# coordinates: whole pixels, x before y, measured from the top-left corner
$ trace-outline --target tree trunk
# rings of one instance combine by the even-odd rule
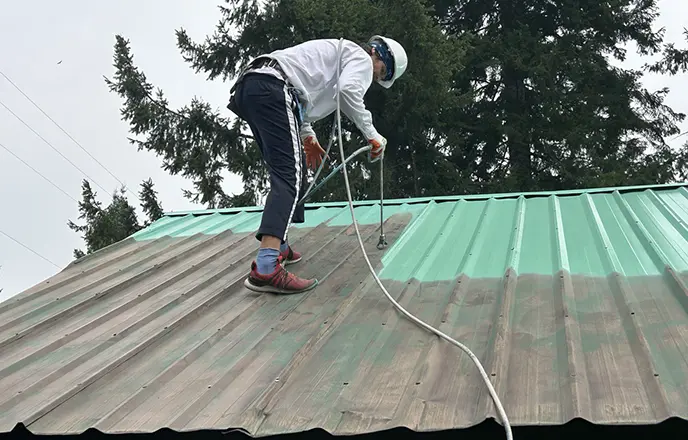
[[[504,91],[502,95],[503,105],[505,112],[505,124],[507,128],[507,146],[509,154],[509,161],[512,181],[514,186],[511,190],[528,191],[532,189],[533,182],[529,134],[528,119],[529,109],[525,98],[524,73],[519,71],[507,58],[504,62],[502,68],[502,80],[504,87]],[[519,5],[512,0],[505,0],[500,3],[503,40],[507,45],[510,40],[510,34],[515,31],[519,20]]]

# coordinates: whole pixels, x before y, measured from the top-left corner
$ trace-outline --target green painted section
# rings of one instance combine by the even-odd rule
[[[667,266],[679,272],[688,270],[688,193],[685,188],[603,193],[528,198],[498,199],[438,203],[430,202],[423,214],[418,216],[386,254],[383,260],[384,268],[379,274],[383,278],[401,281],[415,278],[421,281],[436,281],[452,279],[462,273],[475,278],[502,277],[509,266],[521,274],[551,275],[562,269],[581,275],[603,276],[616,271],[628,276],[661,275]]]
[[[579,275],[602,276],[615,272],[628,276],[654,276],[664,274],[667,266],[678,272],[688,271],[688,190],[680,184],[662,186],[616,188],[581,191],[424,199],[385,202],[384,219],[398,214],[409,215],[409,223],[399,237],[391,243],[382,260],[381,278],[403,282],[413,278],[422,281],[452,280],[463,273],[473,278],[501,278],[509,267],[521,274],[551,275],[563,269]],[[164,237],[184,237],[196,234],[216,234],[226,231],[237,233],[252,233],[259,228],[262,212],[258,209],[202,211],[195,214],[169,214],[133,236],[137,240],[149,240]],[[329,203],[311,206],[306,212],[306,223],[293,225],[294,228],[313,228],[321,225],[339,228],[352,225],[350,211],[347,203]],[[381,218],[379,202],[356,202],[355,217],[361,225],[377,224]]]
[[[153,240],[167,236],[175,238],[187,237],[197,234],[215,235],[229,230],[235,233],[253,233],[259,228],[263,212],[245,211],[240,211],[235,213],[208,212],[204,214],[191,214],[168,216],[163,217],[145,229],[138,232],[132,236],[136,241]],[[344,227],[352,224],[350,209],[347,205],[343,207],[322,207],[306,211],[305,222],[300,224],[293,224],[291,228],[313,228],[322,224],[333,227]],[[357,220],[360,225],[380,224],[380,208],[377,204],[372,206],[361,206],[353,208]],[[385,220],[396,214],[409,214],[413,216],[425,209],[424,205],[405,205],[397,205],[385,206],[383,211]]]

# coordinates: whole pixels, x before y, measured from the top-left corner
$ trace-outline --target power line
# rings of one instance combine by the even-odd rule
[[[107,194],[112,197],[110,193],[93,179],[88,176],[87,174],[71,161],[55,147],[48,141],[44,138],[34,129],[22,119],[1,101],[0,100],[0,105],[1,105],[16,118],[23,124],[28,128],[45,143],[55,151],[61,156],[76,169],[82,173],[86,178],[92,181],[99,187]]]
[[[47,258],[30,248],[29,247],[13,237],[1,230],[0,229],[0,233],[8,238],[26,249],[36,255],[54,266],[59,269],[61,269],[61,267]]]
[[[125,186],[123,182],[116,176],[103,164],[96,158],[72,136],[59,124],[50,116],[35,102],[17,85],[3,72],[0,69],[0,74],[16,89],[43,114],[56,126],[80,148],[114,178],[120,185]],[[137,196],[131,190],[127,188],[132,195]]]
[[[12,151],[7,147],[0,142],[0,148],[2,148],[37,174],[64,194],[78,204],[78,201],[68,193],[48,178],[40,172],[38,171]]]

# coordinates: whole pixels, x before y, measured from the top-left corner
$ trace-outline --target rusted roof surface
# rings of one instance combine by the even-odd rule
[[[104,432],[151,432],[166,427],[177,430],[241,428],[256,436],[321,428],[336,434],[362,433],[402,426],[421,431],[466,427],[496,416],[489,396],[468,356],[417,327],[396,312],[374,282],[361,255],[346,204],[326,204],[307,213],[307,223],[292,229],[291,242],[307,259],[291,268],[299,274],[321,278],[321,286],[306,295],[280,297],[250,293],[242,284],[258,244],[252,235],[261,216],[258,210],[171,214],[128,240],[77,261],[53,277],[0,305],[0,433],[23,423],[34,433],[75,434],[93,427]],[[479,357],[492,380],[513,425],[560,424],[578,416],[596,423],[653,423],[674,416],[688,419],[688,192],[684,186],[623,190],[432,200],[393,201],[385,208],[388,249],[377,251],[379,205],[361,203],[356,212],[371,260],[391,294],[409,311],[466,344]]]

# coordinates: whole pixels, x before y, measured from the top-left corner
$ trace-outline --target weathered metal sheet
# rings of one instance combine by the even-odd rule
[[[178,430],[242,428],[257,436],[321,428],[337,434],[361,433],[404,426],[421,431],[468,427],[495,415],[493,405],[475,367],[464,353],[418,328],[395,311],[374,282],[360,254],[347,206],[330,204],[307,212],[307,222],[292,229],[291,243],[305,254],[305,261],[289,268],[303,275],[320,277],[321,285],[309,294],[286,297],[250,293],[241,284],[258,245],[253,235],[261,214],[253,211],[170,215],[132,238],[80,260],[52,278],[0,305],[0,433],[22,422],[34,433],[68,434],[95,428],[105,432],[151,432],[166,427]],[[596,423],[653,423],[674,416],[688,419],[688,193],[684,187],[659,187],[620,191],[407,202],[385,207],[389,249],[377,251],[379,205],[360,205],[356,211],[368,253],[391,294],[412,313],[468,345],[482,361],[514,425],[560,424],[578,416]]]

